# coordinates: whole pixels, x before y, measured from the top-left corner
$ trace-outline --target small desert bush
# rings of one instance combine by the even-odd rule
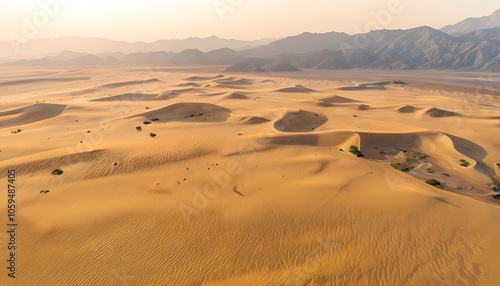
[[[364,155],[358,148],[357,146],[351,146],[349,150],[349,152],[357,156],[358,157],[363,157]]]
[[[60,175],[64,173],[63,170],[59,169],[55,169],[51,174],[54,175]]]
[[[460,166],[465,167],[469,167],[470,165],[470,163],[464,159],[461,159],[460,162]]]
[[[397,80],[396,80],[392,82],[392,84],[401,85],[406,85],[409,84],[403,81]]]
[[[426,183],[433,186],[437,186],[441,185],[441,182],[437,181],[439,180],[434,179],[430,179],[426,181]]]

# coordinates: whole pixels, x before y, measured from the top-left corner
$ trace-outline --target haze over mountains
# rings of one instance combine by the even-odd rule
[[[0,58],[14,55],[14,53],[26,56],[45,56],[51,54],[56,54],[65,51],[70,51],[82,53],[96,54],[113,52],[126,54],[140,52],[149,52],[168,51],[177,53],[187,49],[197,49],[206,52],[225,47],[232,49],[239,50],[266,44],[276,39],[264,39],[252,41],[246,41],[230,39],[222,39],[217,37],[180,39],[170,40],[161,40],[149,43],[143,42],[136,42],[132,43],[121,41],[117,41],[99,38],[71,37],[63,37],[54,40],[44,39],[37,39],[19,44],[17,53],[15,51],[12,44],[4,41],[0,41]]]
[[[448,26],[440,31],[426,26],[405,30],[381,30],[355,35],[335,32],[323,33],[305,33],[274,41],[267,39],[256,41],[225,40],[214,37],[208,38],[194,38],[183,40],[164,40],[151,43],[130,43],[99,39],[70,37],[53,40],[35,40],[22,45],[22,52],[29,54],[39,53],[46,55],[38,59],[28,59],[7,63],[9,65],[36,66],[170,66],[197,65],[214,65],[229,66],[227,71],[296,71],[302,69],[321,69],[326,70],[349,69],[430,69],[481,70],[498,71],[500,59],[500,10],[487,17],[467,19],[457,24]],[[7,49],[8,43],[2,42],[0,46],[0,55]]]
[[[478,18],[469,18],[458,23],[453,25],[449,25],[442,28],[441,31],[454,36],[461,36],[474,31],[485,29],[489,29],[494,28],[499,26],[500,20],[500,9],[496,11],[491,15]]]

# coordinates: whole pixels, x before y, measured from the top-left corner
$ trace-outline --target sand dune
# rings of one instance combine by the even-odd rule
[[[223,78],[225,76],[223,75],[218,75],[214,76],[194,76],[186,78],[185,80],[190,81],[207,81],[217,79]]]
[[[74,95],[74,96],[90,94],[98,92],[103,90],[110,89],[115,89],[119,88],[135,86],[142,85],[159,82],[161,80],[154,78],[152,79],[151,79],[132,81],[118,82],[106,84],[101,85],[97,87],[88,88],[84,88],[79,90],[75,90],[68,92],[70,95]]]
[[[88,88],[84,89],[78,90],[68,92],[68,94],[74,96],[90,94],[97,92],[98,92],[102,89],[98,88]]]
[[[280,135],[271,137],[261,138],[259,139],[259,143],[264,144],[289,145],[295,145],[323,147],[331,147],[343,149],[347,150],[350,146],[355,145],[359,145],[359,134],[349,131],[329,131],[325,132],[319,132],[315,134],[304,134],[284,135]]]
[[[323,107],[327,108],[332,107],[336,107],[344,109],[352,109],[362,111],[373,109],[371,106],[364,104],[343,103],[331,103],[320,101],[319,102],[315,102],[315,106]]]
[[[312,93],[316,92],[315,90],[307,88],[301,85],[297,85],[294,87],[290,87],[284,88],[277,90],[277,92],[288,93]]]
[[[190,82],[186,83],[183,83],[176,86],[180,87],[200,87],[200,85],[196,83]]]
[[[58,104],[40,103],[16,109],[0,112],[0,128],[10,127],[15,126],[20,126],[55,117],[63,113],[67,106]]]
[[[419,109],[413,106],[407,105],[404,106],[400,107],[396,110],[401,113],[413,113],[417,111]]]
[[[99,102],[112,101],[141,101],[158,100],[158,94],[154,94],[134,93],[125,93],[127,94],[123,94],[101,98],[90,100],[93,101]]]
[[[253,84],[251,80],[244,78],[238,78],[231,77],[227,78],[223,78],[215,80],[214,81],[220,84],[225,86],[240,85],[251,85]]]
[[[148,112],[132,116],[132,118],[139,117],[150,119],[156,118],[160,119],[160,122],[182,121],[193,122],[218,122],[225,121],[229,118],[231,111],[230,109],[213,104],[207,103],[202,103],[193,102],[189,103],[178,103]]]
[[[426,111],[425,110],[425,114],[430,116],[433,117],[444,117],[459,116],[459,114],[454,112],[437,108],[431,108]]]
[[[358,105],[357,108],[358,110],[363,111],[371,109],[371,106],[364,104],[360,104],[362,105]]]
[[[184,89],[176,89],[164,92],[164,94],[169,94],[173,96],[178,96],[186,94],[204,94],[205,92],[198,88],[186,88]]]
[[[239,120],[245,123],[243,124],[251,124],[249,125],[261,124],[265,123],[270,122],[270,120],[264,117],[258,116],[246,116],[244,117]]]
[[[499,280],[500,196],[492,187],[499,186],[500,172],[496,114],[500,103],[494,97],[486,104],[455,112],[457,106],[469,106],[471,94],[381,84],[363,84],[356,88],[339,91],[346,83],[330,80],[316,80],[313,71],[302,71],[301,75],[265,74],[214,76],[217,71],[197,67],[158,73],[154,84],[143,85],[144,71],[100,69],[77,71],[71,77],[88,76],[92,81],[63,82],[24,88],[22,84],[5,86],[6,94],[0,103],[0,170],[15,169],[19,220],[17,285],[372,285],[497,285]],[[38,71],[24,70],[16,73],[6,70],[10,82],[27,80]],[[349,151],[355,145],[365,156],[359,157]],[[0,285],[12,285],[5,275],[1,275]],[[425,182],[432,178],[441,184],[433,187]],[[0,259],[6,262],[9,253],[2,251]],[[51,173],[57,168],[65,171],[58,176]],[[60,71],[58,77],[69,77],[66,71]],[[376,80],[370,75],[359,82]],[[238,85],[240,79],[251,84]]]
[[[150,79],[133,81],[119,82],[107,84],[100,86],[103,88],[116,88],[129,86],[140,85],[151,83],[159,82],[161,80],[154,78]]]
[[[325,115],[303,110],[300,110],[296,112],[287,112],[282,118],[275,122],[274,126],[276,130],[283,132],[311,132],[326,123],[328,119]]]
[[[142,101],[164,101],[173,99],[185,93],[196,92],[193,90],[173,90],[169,91],[165,91],[160,94],[132,93],[129,93],[106,97],[89,100],[92,101],[98,102],[121,101],[127,102]]]
[[[420,131],[414,131],[416,132],[394,133],[360,133],[360,146],[369,157],[378,158],[383,158],[384,156],[380,154],[380,150],[385,151],[389,153],[387,149],[395,150],[399,151],[416,149],[422,151],[427,154],[437,156],[444,161],[450,161],[451,158],[459,158],[466,155],[461,154],[454,148],[452,140],[444,134],[438,132]]]
[[[424,114],[433,117],[453,117],[453,116],[469,118],[482,119],[488,119],[499,120],[500,116],[492,115],[491,116],[485,115],[474,115],[459,113],[443,109],[437,108],[429,108],[428,110],[424,112]]]
[[[65,82],[82,81],[89,80],[92,78],[88,77],[74,77],[72,78],[35,78],[19,80],[3,82],[0,82],[0,86],[6,86],[25,85],[39,83],[61,83]]]
[[[350,91],[357,91],[376,90],[386,90],[386,85],[387,85],[391,82],[379,82],[377,83],[372,83],[358,84],[357,86],[353,86],[343,87],[339,88],[339,90]]]
[[[242,100],[249,99],[251,98],[246,95],[242,93],[233,92],[231,93],[224,98],[229,99],[238,99]]]
[[[335,96],[326,98],[320,100],[321,102],[332,103],[355,103],[359,102],[359,101],[351,99],[344,97],[338,96]]]

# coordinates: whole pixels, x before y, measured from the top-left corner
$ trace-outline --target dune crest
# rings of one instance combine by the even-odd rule
[[[213,104],[207,103],[190,102],[188,103],[178,103],[161,108],[152,111],[139,114],[132,116],[131,118],[141,117],[147,119],[157,118],[162,122],[180,121],[197,122],[222,122],[227,120],[232,112],[230,109]]]
[[[346,103],[355,103],[359,102],[359,101],[344,97],[335,95],[336,96],[325,98],[320,100],[320,102],[341,104]]]
[[[274,126],[276,130],[283,132],[313,132],[317,128],[321,126],[326,123],[328,119],[325,115],[303,110],[300,110],[296,112],[287,112],[282,118],[275,122]]]
[[[249,99],[251,98],[246,95],[242,93],[233,92],[229,94],[224,98],[229,99],[235,99],[244,100]]]
[[[307,88],[301,85],[297,85],[294,87],[283,88],[278,90],[277,91],[277,92],[288,93],[313,93],[318,92],[312,89],[308,88]]]
[[[0,128],[8,127],[13,126],[24,125],[44,120],[55,117],[63,113],[67,106],[68,105],[41,103],[36,104],[2,112],[0,112]]]

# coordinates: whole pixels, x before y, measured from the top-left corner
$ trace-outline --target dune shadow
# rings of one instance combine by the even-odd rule
[[[276,130],[283,132],[311,132],[326,123],[328,119],[325,115],[303,110],[299,110],[298,112],[289,112],[282,118],[275,122],[274,126]]]
[[[496,174],[494,167],[487,164],[482,161],[487,157],[488,153],[484,148],[477,144],[467,139],[452,135],[447,133],[442,133],[449,137],[452,141],[455,149],[459,152],[473,159],[477,162],[477,165],[474,167],[477,171],[486,175],[492,179],[496,184],[500,184],[500,181],[495,178]]]
[[[232,112],[230,109],[217,105],[209,103],[187,102],[189,103],[178,103],[148,112],[135,115],[130,118],[142,117],[150,120],[154,118],[158,119],[158,123],[175,122],[223,122],[227,120]]]
[[[375,83],[371,83],[359,84],[358,86],[354,86],[344,87],[339,88],[339,90],[350,91],[356,91],[375,90],[386,90],[386,85],[391,83],[389,82],[379,82]]]
[[[130,81],[122,82],[107,84],[100,86],[103,88],[117,88],[122,87],[135,85],[139,85],[158,82],[161,80],[154,78],[152,79],[145,80],[139,81]]]
[[[19,80],[0,83],[0,86],[24,85],[28,84],[41,83],[49,83],[53,82],[58,83],[69,82],[78,81],[89,80],[92,78],[88,77],[76,77],[72,78],[38,78]]]
[[[67,105],[54,104],[44,103],[39,103],[33,105],[22,107],[17,109],[0,112],[0,128],[9,127],[19,125],[24,125],[48,119],[55,117],[63,113],[67,106]]]
[[[279,89],[278,88],[277,92],[286,93],[315,93],[318,91],[311,89],[307,88],[301,85],[296,85],[295,87],[291,87]]]

